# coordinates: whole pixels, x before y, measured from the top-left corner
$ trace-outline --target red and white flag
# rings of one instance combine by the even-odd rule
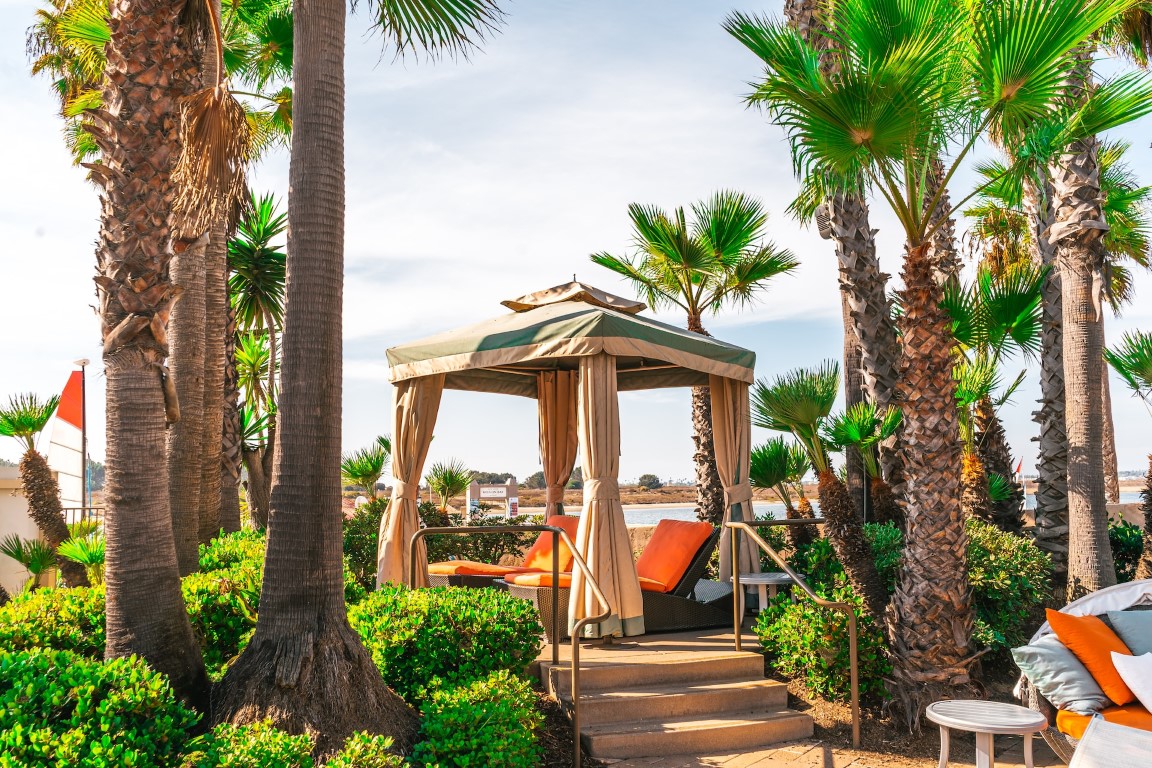
[[[52,435],[47,454],[47,462],[58,474],[62,506],[66,508],[83,506],[84,494],[84,458],[82,454],[84,398],[83,375],[81,371],[73,371],[70,376],[61,396],[61,400],[53,421]]]

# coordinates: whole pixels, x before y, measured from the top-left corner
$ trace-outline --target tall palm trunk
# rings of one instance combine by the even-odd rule
[[[951,283],[959,280],[962,265],[956,244],[954,215],[947,189],[945,187],[938,203],[929,216],[931,226],[938,226],[932,238],[930,253],[936,278],[941,284]],[[942,160],[937,155],[931,162],[931,171],[926,180],[924,193],[926,205],[935,198],[943,182],[945,170]]]
[[[207,681],[201,656],[182,600],[169,501],[167,467],[164,461],[166,397],[162,364],[168,352],[166,333],[170,309],[178,294],[169,277],[168,210],[174,191],[169,173],[177,151],[180,100],[194,81],[198,61],[179,25],[184,3],[170,0],[113,0],[110,11],[103,109],[89,113],[103,160],[94,176],[103,188],[100,238],[97,253],[99,297],[106,381],[106,425],[107,445],[104,525],[106,536],[106,655],[111,658],[137,654],[165,676],[180,695],[202,708],[206,703]]]
[[[1142,503],[1141,508],[1144,517],[1143,530],[1143,551],[1135,575],[1135,580],[1152,579],[1152,455],[1149,455],[1149,468],[1145,480],[1145,485],[1141,492]]]
[[[1114,504],[1120,502],[1120,496],[1116,439],[1110,388],[1109,371],[1109,365],[1103,364],[1101,370],[1102,446],[1106,502]]]
[[[962,513],[965,518],[975,517],[989,522],[993,522],[993,513],[988,484],[988,476],[984,465],[978,453],[965,451],[962,457],[961,480],[961,507]]]
[[[1013,480],[1015,474],[1012,455],[1001,420],[997,414],[990,399],[984,398],[977,405],[975,415],[976,442],[979,455],[986,472],[994,472],[1011,481],[1012,492],[1009,498],[992,503],[992,520],[1002,530],[1018,533],[1023,526],[1024,494],[1022,486]]]
[[[247,474],[246,497],[250,519],[254,527],[261,530],[267,527],[271,500],[269,492],[272,478],[271,443],[275,438],[274,426],[269,428],[269,444],[252,451],[242,448],[241,453]]]
[[[709,388],[705,386],[692,388],[692,413],[694,452],[693,457],[696,469],[697,514],[699,519],[715,526],[722,526],[727,517],[724,501],[723,485],[719,477],[716,463],[712,424]],[[688,331],[711,337],[702,325],[700,317],[689,315],[687,325]]]
[[[205,283],[204,260],[209,235],[205,234],[193,242],[177,242],[175,254],[171,262],[171,279],[182,291],[180,300],[172,309],[169,337],[170,350],[169,367],[180,408],[179,419],[167,428],[167,446],[168,494],[177,559],[181,575],[190,574],[198,569],[199,522],[201,503],[202,453],[205,430],[204,396],[205,342]]]
[[[62,509],[59,487],[44,456],[31,448],[22,456],[19,469],[23,493],[27,503],[29,515],[37,525],[45,544],[55,551],[62,542],[68,539],[70,535]],[[57,554],[56,559],[65,585],[70,587],[89,586],[89,581],[85,569],[82,565]]]
[[[222,680],[216,716],[235,722],[255,722],[271,717],[282,729],[317,734],[317,752],[331,754],[352,731],[365,730],[393,735],[402,749],[412,745],[417,717],[387,688],[360,639],[348,624],[343,590],[341,489],[340,474],[342,381],[342,306],[345,188],[343,140],[345,4],[342,0],[297,0],[294,5],[294,120],[290,172],[288,272],[277,436],[278,450],[259,616],[254,636]]]
[[[844,361],[844,385],[845,409],[849,408],[866,400],[863,382],[862,364],[859,341],[851,317],[851,310],[846,298],[841,292],[842,319],[844,327],[843,355]],[[863,460],[857,451],[845,451],[846,486],[855,507],[856,512],[862,521],[870,520],[871,505]]]
[[[843,482],[830,469],[819,473],[818,484],[820,508],[825,521],[824,531],[835,552],[856,595],[863,599],[865,609],[879,627],[882,623],[888,599],[887,590],[877,571],[874,557],[863,531],[862,522],[855,512],[854,505]]]
[[[909,245],[903,268],[905,312],[901,321],[903,348],[900,396],[904,425],[906,500],[906,541],[897,587],[886,619],[893,651],[893,692],[901,701],[911,726],[917,725],[923,706],[939,689],[954,691],[967,685],[973,617],[967,570],[967,538],[959,500],[960,436],[952,373],[951,322],[940,306],[941,289],[934,276],[929,244]]]
[[[236,327],[235,315],[229,302],[227,307],[224,346],[223,410],[220,471],[221,475],[221,526],[226,533],[241,529],[241,519],[239,501],[242,461],[241,453],[242,447],[241,426],[239,408],[239,379],[234,356]]]
[[[198,538],[202,544],[211,541],[223,527],[221,472],[224,408],[225,344],[228,322],[227,269],[227,227],[225,222],[217,221],[211,228],[209,242],[205,252],[205,348],[203,407],[204,429],[200,448],[201,460],[200,499]]]

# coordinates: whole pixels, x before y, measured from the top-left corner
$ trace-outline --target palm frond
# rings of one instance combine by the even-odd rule
[[[360,486],[374,499],[377,495],[376,485],[386,470],[389,456],[379,441],[375,441],[369,446],[344,455],[341,461],[341,477],[346,484]]]
[[[10,396],[7,407],[0,409],[0,435],[16,438],[24,444],[27,450],[33,450],[35,438],[47,425],[58,407],[60,398],[54,395],[43,401],[33,393],[25,393],[15,396]]]
[[[996,365],[990,360],[984,357],[960,361],[954,368],[953,375],[956,382],[955,398],[962,411],[967,411],[983,399],[990,398],[1000,384],[1000,376]]]
[[[781,490],[778,486],[800,482],[809,470],[810,466],[806,450],[800,444],[786,440],[782,437],[775,437],[751,449],[750,459],[749,479],[752,486],[756,488]]]
[[[1104,354],[1106,360],[1136,394],[1147,402],[1152,403],[1152,333],[1137,331],[1125,333],[1117,346],[1105,349]]]
[[[466,55],[501,25],[503,14],[495,0],[373,0],[371,6],[376,30],[385,38],[386,44],[393,48],[398,55],[425,53],[433,57],[445,54],[451,56]]]
[[[106,547],[106,538],[100,534],[93,534],[88,536],[71,538],[61,543],[57,551],[60,556],[84,566],[93,584],[103,583],[103,579]]]
[[[1015,486],[1013,482],[1007,478],[995,472],[987,472],[987,478],[989,499],[994,503],[1002,502],[1011,499],[1015,491]]]
[[[233,307],[239,327],[246,330],[265,331],[270,321],[278,328],[283,320],[286,273],[286,254],[277,240],[287,229],[287,215],[281,211],[274,196],[269,194],[258,198],[254,194],[245,213],[239,218],[236,235],[228,243],[229,287]]]
[[[446,461],[434,463],[429,469],[426,479],[429,488],[437,494],[441,500],[441,509],[445,509],[450,499],[464,492],[472,482],[473,474],[463,463],[455,459],[450,459]]]
[[[814,468],[818,473],[828,468],[824,445],[820,436],[821,427],[833,407],[839,388],[839,365],[834,361],[827,361],[812,369],[796,369],[778,377],[770,383],[762,379],[755,383],[750,394],[753,425],[771,430],[792,432],[808,451]]]

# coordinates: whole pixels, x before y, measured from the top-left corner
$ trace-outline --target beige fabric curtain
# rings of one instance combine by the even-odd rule
[[[419,529],[417,494],[423,468],[433,434],[444,385],[444,374],[401,381],[396,384],[392,446],[392,472],[394,483],[391,498],[381,522],[379,539],[377,585],[389,582],[408,584],[410,572],[409,550],[411,538]],[[409,586],[425,586],[427,574],[426,552],[422,542],[417,551],[417,584]]]
[[[751,420],[748,383],[713,375],[709,377],[709,382],[714,443],[719,477],[724,486],[725,503],[730,521],[751,521],[755,517],[752,504],[752,491],[749,479],[751,440]],[[739,561],[740,573],[760,572],[758,548],[747,536],[741,536]],[[719,573],[721,581],[729,580],[732,574],[731,551],[731,529],[725,528],[720,539],[720,560]]]
[[[576,540],[577,550],[585,560],[610,605],[612,614],[605,622],[585,627],[585,637],[640,635],[644,633],[643,602],[619,495],[620,420],[617,393],[616,359],[606,353],[581,358],[579,376],[578,415],[578,433],[584,479],[584,502]],[[577,619],[601,613],[602,608],[578,569],[574,569],[569,609],[569,631],[573,630]]]
[[[554,371],[538,373],[537,380],[540,449],[546,488],[545,520],[555,514],[564,514],[563,501],[565,488],[571,477],[578,449],[577,420],[577,371]]]

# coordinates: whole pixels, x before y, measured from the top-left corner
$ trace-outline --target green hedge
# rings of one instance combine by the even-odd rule
[[[188,575],[182,581],[182,592],[192,625],[202,649],[203,659],[209,675],[215,681],[222,677],[228,665],[246,645],[255,629],[260,592],[260,571],[250,564],[232,568]]]
[[[0,607],[0,649],[12,651],[42,648],[70,651],[95,659],[103,659],[105,644],[105,594],[103,586],[93,587],[43,589],[17,595],[8,603]]]
[[[998,653],[1006,653],[1009,649],[1026,643],[1033,629],[1039,624],[1035,615],[1050,592],[1051,560],[1031,539],[1003,531],[986,522],[970,518],[967,522],[969,579],[972,585],[975,610],[974,640],[979,647],[987,647]]]
[[[366,591],[374,590],[376,577],[379,529],[383,514],[386,511],[388,500],[380,498],[363,505],[356,510],[352,517],[345,520],[343,527],[343,550],[351,572],[358,582]]]
[[[233,568],[242,565],[262,564],[264,558],[266,540],[263,532],[251,530],[242,530],[220,536],[207,545],[201,544],[199,550],[199,566],[202,573]]]
[[[98,661],[65,651],[0,652],[0,768],[107,768],[125,766],[133,768],[168,768],[179,758],[188,733],[199,717],[179,702],[163,676],[150,670],[141,660],[134,658]]]
[[[326,764],[327,768],[402,768],[405,764],[404,759],[393,752],[393,738],[384,736],[362,733],[355,734],[348,739],[341,751]]]
[[[480,679],[497,670],[507,670],[516,675],[523,674],[539,653],[543,630],[530,603],[493,589],[438,588],[414,590],[389,583],[349,610],[349,618],[353,628],[359,632],[388,685],[410,703],[417,704],[437,685],[452,687]]]
[[[314,743],[308,735],[292,735],[275,728],[269,720],[261,723],[237,726],[229,724],[221,724],[189,743],[181,768],[315,768],[311,752]]]
[[[1121,521],[1109,524],[1108,533],[1110,548],[1114,558],[1117,576],[1119,583],[1133,581],[1143,550],[1143,532],[1141,528],[1128,522]]]
[[[535,696],[528,682],[501,670],[461,688],[438,687],[421,707],[422,721],[420,740],[413,751],[412,760],[416,765],[438,768],[531,768],[539,764],[542,754],[537,734],[544,717],[537,711]]]

